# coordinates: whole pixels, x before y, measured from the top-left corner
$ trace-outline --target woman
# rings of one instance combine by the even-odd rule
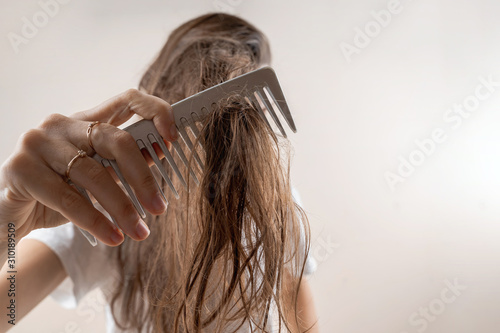
[[[307,217],[293,199],[286,165],[282,163],[282,146],[253,107],[238,95],[223,97],[206,118],[201,120],[199,141],[204,147],[204,170],[199,170],[200,186],[196,187],[186,171],[189,189],[184,191],[177,178],[172,176],[181,198],[176,200],[165,185],[161,184],[169,203],[164,202],[150,170],[151,158],[140,150],[128,133],[116,127],[134,115],[153,120],[159,132],[167,142],[178,138],[170,104],[217,84],[270,63],[270,49],[266,38],[260,31],[242,19],[227,14],[208,14],[189,21],[172,32],[163,48],[140,82],[139,90],[130,90],[91,110],[80,112],[68,117],[56,114],[49,117],[38,127],[24,134],[15,152],[2,167],[0,177],[0,220],[2,227],[2,259],[6,260],[8,222],[14,222],[17,240],[26,237],[17,248],[19,259],[18,272],[18,320],[55,289],[68,275],[73,284],[72,297],[76,302],[95,287],[100,287],[109,303],[108,332],[134,331],[141,332],[185,332],[316,331],[314,309],[308,285],[303,275],[311,272],[315,262],[308,255]],[[115,160],[148,213],[144,223],[110,172],[88,156],[96,153]],[[67,220],[95,235],[102,242],[93,249]],[[98,210],[79,195],[66,178],[88,190],[98,203]],[[7,296],[8,282],[2,281],[1,298]],[[106,217],[108,212],[117,222],[119,229]],[[6,321],[1,323],[2,330],[10,328]]]

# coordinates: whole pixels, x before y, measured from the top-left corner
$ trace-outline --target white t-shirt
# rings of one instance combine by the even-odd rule
[[[105,304],[107,333],[118,333],[125,332],[116,327],[109,304],[112,293],[118,280],[119,269],[116,262],[112,262],[109,258],[114,258],[113,253],[118,248],[107,246],[100,242],[94,248],[72,223],[68,223],[55,228],[38,229],[31,232],[25,239],[35,239],[42,242],[52,249],[60,259],[68,275],[66,279],[50,294],[64,308],[76,308],[83,297],[96,288],[100,288],[106,300]],[[316,269],[316,260],[309,254],[304,270],[304,275],[311,275]],[[292,188],[292,194],[296,202],[301,205],[300,196],[296,190]],[[237,332],[250,332],[250,328],[244,324]],[[301,246],[304,246],[303,237],[301,237]]]

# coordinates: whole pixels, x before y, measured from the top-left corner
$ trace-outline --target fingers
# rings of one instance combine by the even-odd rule
[[[88,190],[101,205],[114,219],[122,230],[128,235],[136,240],[144,240],[149,234],[149,230],[145,223],[141,220],[137,212],[129,199],[116,183],[106,169],[100,164],[89,156],[77,158],[70,170],[69,176],[74,183]],[[51,142],[51,145],[42,147],[39,150],[42,154],[44,161],[58,174],[64,174],[66,171],[66,166],[59,161],[70,161],[76,154],[77,148],[67,142],[62,141],[58,142]]]
[[[86,121],[77,121],[59,114],[53,114],[44,122],[43,126],[50,128],[58,127],[57,130],[61,139],[66,138],[77,147],[85,151],[90,155],[95,150],[90,147],[90,142],[91,140],[93,146],[97,144],[97,145],[101,146],[111,139],[107,135],[113,135],[113,130],[109,131],[109,127],[106,123],[101,123],[94,125],[90,133],[90,141],[87,132],[90,122]],[[160,160],[164,158],[163,150],[154,142],[153,147],[157,155]],[[150,167],[154,164],[153,160],[147,151],[142,151],[143,155]],[[168,140],[163,139],[167,149],[171,149],[172,144]],[[108,126],[108,130],[98,128],[103,126]],[[104,157],[102,153],[99,154]],[[52,122],[55,124],[50,124]]]
[[[125,179],[131,186],[142,205],[149,211],[154,214],[162,214],[166,209],[166,204],[164,201],[159,188],[151,171],[133,137],[127,132],[109,124],[101,123],[92,130],[92,141],[95,151],[102,157],[108,159],[115,160]],[[84,130],[85,122],[78,122],[68,126],[68,128],[74,128],[73,132],[80,133]],[[78,147],[79,142],[72,143]],[[73,140],[74,134],[70,139]]]
[[[146,154],[146,163],[144,157],[132,136],[127,132],[107,123],[100,123],[92,128],[91,137],[92,144],[96,152],[102,157],[116,161],[126,181],[130,184],[143,207],[153,214],[161,214],[166,210],[166,206],[159,188],[149,167],[152,163],[151,158]],[[94,151],[90,148],[87,136],[87,130],[89,122],[77,120],[59,115],[52,115],[41,126],[51,132],[57,132],[58,135],[51,133],[51,137],[56,138],[62,141],[68,141],[75,146],[87,151],[88,154]],[[61,158],[51,158],[47,160],[53,166],[54,170],[62,170],[71,157]],[[90,190],[88,185],[93,184],[80,179],[82,186]],[[50,155],[54,148],[49,145],[45,154]],[[95,191],[91,191],[95,198],[101,203]],[[57,161],[61,161],[61,165],[54,165]],[[164,154],[159,154],[160,159]]]
[[[176,127],[172,108],[170,104],[158,97],[146,94],[135,89],[130,89],[125,92],[117,96],[112,98],[98,106],[90,110],[77,113],[71,117],[86,121],[94,121],[96,120],[117,126],[122,124],[135,114],[137,114],[144,118],[153,120],[155,126],[162,137],[170,141],[175,141],[178,137],[178,132]]]
[[[102,157],[115,160],[143,206],[153,214],[165,212],[166,205],[148,165],[152,162],[150,156],[142,154],[132,137],[126,132],[115,127],[125,122],[135,114],[153,121],[160,134],[165,140],[174,141],[178,138],[172,107],[160,98],[131,89],[90,110],[77,113],[72,118],[56,114],[50,116],[35,130],[31,130],[22,142],[20,153],[15,154],[17,163],[9,163],[16,166],[16,189],[22,188],[23,197],[32,198],[93,234],[106,245],[117,245],[123,241],[123,235],[120,230],[61,177],[65,172],[68,164],[76,155],[79,149],[91,152],[86,135],[89,122],[98,120],[102,123],[92,129],[93,146]],[[121,229],[132,238],[139,240],[146,238],[149,232],[142,224],[136,211],[128,198],[105,168],[90,157],[86,156],[75,159],[70,172],[70,177],[74,183],[89,190],[92,195],[115,220]],[[161,151],[154,147],[161,158]]]
[[[111,246],[116,246],[123,242],[124,237],[117,227],[78,193],[75,189],[70,186],[55,172],[32,155],[20,154],[16,158],[12,163],[12,167],[16,168],[18,180],[23,183],[23,190],[29,193],[29,195],[47,207],[59,212],[67,219],[77,225],[81,228],[90,232],[102,242]]]

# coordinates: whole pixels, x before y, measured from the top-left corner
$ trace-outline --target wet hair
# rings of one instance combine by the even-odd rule
[[[253,331],[270,331],[272,317],[279,328],[292,329],[299,319],[296,308],[297,295],[309,246],[309,233],[306,214],[292,199],[289,175],[289,147],[267,125],[252,106],[240,94],[223,97],[199,124],[199,143],[205,150],[198,149],[205,167],[197,172],[200,184],[196,187],[193,177],[183,168],[185,177],[188,181],[188,190],[184,189],[168,164],[164,163],[181,197],[176,199],[163,180],[161,184],[170,202],[166,213],[160,216],[148,215],[146,221],[151,230],[149,238],[139,243],[127,238],[116,253],[120,271],[118,284],[112,298],[111,307],[117,326],[123,329],[140,332],[149,329],[154,332],[221,332],[234,331],[246,324]],[[185,23],[173,31],[159,54],[141,79],[139,88],[172,104],[205,89],[270,63],[271,57],[269,44],[264,34],[245,20],[232,15],[216,13],[200,16]],[[307,246],[299,246],[301,234]],[[197,169],[190,155],[190,168]],[[173,154],[179,167],[183,163]],[[179,140],[185,152],[187,146]]]

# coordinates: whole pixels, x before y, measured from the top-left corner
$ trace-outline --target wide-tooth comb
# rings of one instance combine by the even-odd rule
[[[200,168],[204,170],[203,163],[186,131],[188,126],[196,138],[200,135],[196,123],[210,112],[215,104],[221,99],[230,95],[239,94],[256,109],[272,131],[274,131],[265,114],[267,110],[282,136],[286,138],[286,133],[278,117],[278,111],[293,132],[296,133],[296,128],[277,77],[273,69],[269,67],[263,67],[222,83],[191,96],[172,105],[176,126],[182,139],[193,155],[194,159]],[[140,149],[146,149],[152,158],[162,177],[166,182],[177,199],[178,193],[169,177],[153,147],[154,143],[158,144],[175,174],[186,188],[186,182],[174,160],[172,154],[167,148],[162,138],[151,120],[143,119],[125,128],[134,138]],[[118,167],[116,161],[103,158],[97,154],[92,157],[105,167],[110,167],[114,170],[140,216],[144,219],[146,215],[144,209]],[[197,185],[199,182],[194,170],[190,168],[188,160],[178,141],[173,141],[172,146],[189,172]],[[85,230],[79,229],[93,246],[98,245],[95,237]],[[85,189],[75,185],[77,189],[87,200],[91,201]],[[158,185],[161,194],[165,196],[160,186]],[[113,222],[117,225],[116,221],[112,218]]]

